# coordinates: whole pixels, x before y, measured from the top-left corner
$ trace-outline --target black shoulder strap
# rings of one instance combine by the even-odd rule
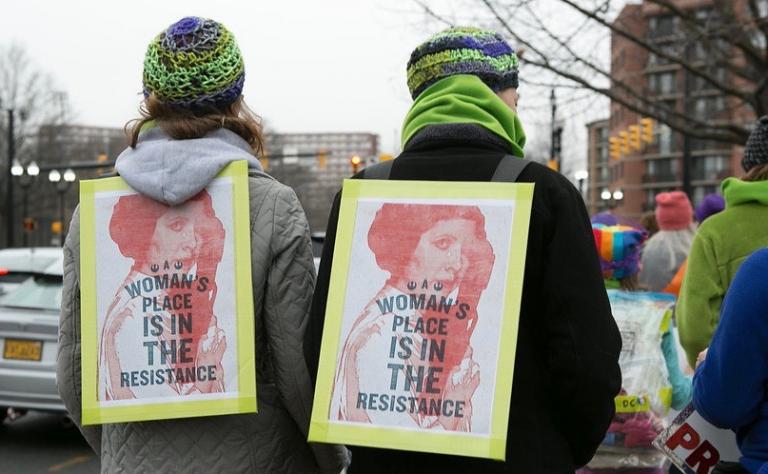
[[[530,161],[522,158],[509,155],[505,155],[499,163],[491,179],[492,182],[515,182],[519,176],[530,163]]]
[[[515,182],[524,169],[531,163],[528,160],[510,155],[505,155],[499,163],[492,177],[491,181],[496,182]],[[376,179],[385,180],[389,179],[392,166],[394,160],[389,160],[363,169],[363,179]]]
[[[372,166],[366,167],[363,171],[363,179],[369,179],[388,180],[389,178],[393,162],[393,160],[389,160],[387,161],[381,162]]]

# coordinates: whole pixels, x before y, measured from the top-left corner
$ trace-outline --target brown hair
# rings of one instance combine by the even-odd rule
[[[126,132],[131,147],[135,147],[142,128],[146,123],[154,120],[164,133],[174,139],[184,139],[201,138],[210,132],[220,128],[228,129],[242,137],[251,147],[255,155],[260,155],[264,148],[264,142],[260,117],[248,108],[241,95],[234,103],[222,108],[212,106],[192,109],[169,105],[163,102],[153,94],[143,101],[140,108],[141,118],[135,119],[128,122],[125,127]]]
[[[649,238],[659,231],[659,228],[655,213],[654,211],[648,211],[642,215],[640,220],[640,224],[648,233]]]
[[[619,280],[620,287],[622,290],[632,292],[646,290],[639,283],[639,276],[638,272],[633,274]]]
[[[752,181],[750,182],[759,181],[764,181],[768,180],[768,164],[761,164],[751,168],[743,178],[742,177],[743,181]]]

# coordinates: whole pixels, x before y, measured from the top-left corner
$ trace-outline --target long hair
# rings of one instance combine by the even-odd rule
[[[234,103],[222,108],[212,106],[195,108],[187,108],[166,104],[152,94],[141,103],[140,112],[141,117],[130,121],[126,124],[125,129],[131,147],[135,147],[138,141],[139,133],[147,122],[154,121],[169,136],[174,139],[190,139],[203,137],[210,132],[222,128],[228,129],[237,134],[250,145],[255,155],[261,155],[264,149],[264,141],[260,117],[250,110],[241,95]]]

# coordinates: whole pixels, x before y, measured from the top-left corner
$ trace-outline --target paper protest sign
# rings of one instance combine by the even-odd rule
[[[170,207],[135,192],[120,177],[81,181],[80,272],[82,348],[83,425],[93,424],[256,412],[256,398],[247,170],[247,164],[243,161],[230,164],[203,191],[181,205]]]
[[[315,398],[308,440],[397,449],[504,459],[528,228],[533,190],[533,184],[346,180],[343,188]]]
[[[737,463],[741,456],[736,441],[735,434],[731,431],[717,428],[702,418],[691,404],[679,414],[669,428],[662,432],[654,442],[654,446],[665,454],[669,459],[686,473],[695,474],[707,474],[713,471],[719,461]]]

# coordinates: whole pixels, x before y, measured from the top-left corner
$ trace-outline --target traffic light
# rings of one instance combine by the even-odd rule
[[[101,154],[97,155],[97,160],[96,160],[98,164],[103,164],[107,162],[108,158],[107,154],[103,153],[99,153]],[[107,168],[103,167],[97,170],[97,176],[101,176],[105,174],[109,171]]]
[[[362,162],[362,160],[359,155],[355,155],[350,158],[350,165],[352,166],[352,170],[353,174],[357,173]]]
[[[559,171],[559,165],[557,160],[549,160],[547,166],[554,171]]]
[[[640,126],[638,125],[630,125],[629,128],[629,145],[631,149],[640,151],[641,145]]]
[[[51,230],[53,234],[60,235],[62,232],[62,225],[61,221],[56,220],[58,221],[53,221],[51,224]]]
[[[653,119],[648,118],[644,118],[640,120],[641,134],[641,140],[646,143],[653,143],[654,139],[654,135],[655,123]]]
[[[610,137],[609,140],[610,157],[615,160],[620,159],[622,154],[621,149],[620,139],[616,137]]]
[[[37,226],[36,221],[32,218],[24,218],[23,223],[23,227],[25,231],[30,232],[35,230]]]
[[[327,165],[327,157],[328,151],[326,150],[320,150],[317,155],[318,165],[319,169],[325,169]]]
[[[390,154],[380,154],[379,157],[379,161],[389,161],[394,159],[394,156]]]
[[[629,136],[628,132],[626,131],[620,131],[619,134],[620,140],[621,152],[623,155],[627,155],[630,153]]]
[[[269,159],[265,157],[261,157],[260,159],[259,157],[259,162],[260,162],[262,167],[265,172],[269,170]]]

